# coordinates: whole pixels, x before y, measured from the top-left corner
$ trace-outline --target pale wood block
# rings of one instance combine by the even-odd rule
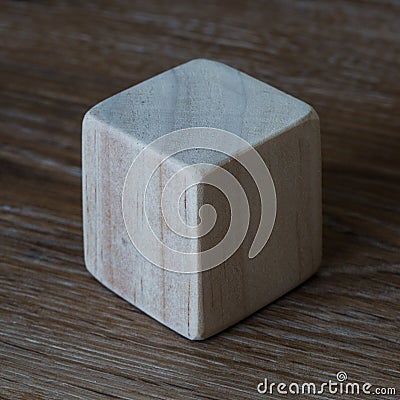
[[[88,270],[107,287],[154,318],[187,338],[204,339],[239,321],[294,288],[315,273],[321,261],[321,168],[319,123],[317,115],[309,105],[226,65],[206,60],[193,60],[117,94],[93,107],[85,116],[83,123],[83,201],[85,260]],[[217,188],[226,190],[226,198]]]

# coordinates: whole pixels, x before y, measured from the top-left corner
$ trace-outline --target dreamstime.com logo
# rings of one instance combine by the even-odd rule
[[[347,372],[341,371],[336,374],[336,380],[330,380],[319,384],[310,382],[296,383],[295,382],[287,383],[279,382],[281,383],[268,382],[267,377],[257,385],[257,391],[261,394],[280,394],[284,395],[289,394],[313,395],[326,393],[330,394],[349,395],[357,395],[362,394],[379,396],[388,395],[395,395],[397,390],[393,387],[377,387],[368,382],[362,383],[352,382],[348,381]]]
[[[162,268],[178,272],[201,272],[220,265],[238,250],[246,236],[250,219],[250,209],[248,199],[244,189],[232,174],[218,165],[206,163],[183,164],[174,155],[184,151],[201,149],[223,153],[240,163],[246,170],[256,184],[261,206],[261,211],[258,229],[248,252],[248,258],[254,258],[264,248],[273,230],[276,214],[276,194],[273,179],[262,157],[249,143],[236,135],[220,129],[203,127],[197,127],[174,131],[160,137],[145,147],[133,161],[126,176],[122,196],[122,210],[126,228],[133,245],[148,261]],[[224,237],[212,248],[199,252],[185,252],[174,249],[163,242],[163,238],[156,234],[157,227],[151,226],[149,215],[157,215],[159,225],[162,218],[167,227],[178,236],[191,239],[199,238],[207,234],[215,225],[217,217],[215,208],[209,204],[202,205],[198,211],[200,222],[196,225],[189,225],[184,221],[179,204],[188,189],[199,184],[212,185],[221,191],[229,202],[231,213],[230,225]],[[163,166],[169,158],[176,171],[168,180],[163,178]],[[156,173],[160,174],[160,180],[164,183],[155,191],[148,190],[149,182]]]

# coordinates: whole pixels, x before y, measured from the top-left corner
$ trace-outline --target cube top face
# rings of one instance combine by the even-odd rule
[[[224,64],[204,59],[190,61],[165,72],[123,91],[103,101],[87,112],[94,118],[130,137],[143,146],[147,145],[167,133],[181,129],[196,127],[209,127],[221,129],[237,135],[254,147],[299,123],[313,112],[312,108],[307,104],[269,85]],[[178,160],[186,164],[199,163],[204,158],[200,151],[193,150],[173,156]],[[208,162],[221,165],[228,161],[230,157],[218,152],[207,155]]]
[[[157,76],[112,97],[95,106],[84,116],[82,137],[83,213],[85,262],[89,271],[104,285],[163,324],[190,339],[204,339],[241,320],[300,284],[317,270],[321,259],[321,167],[318,117],[309,105],[223,64],[202,60],[194,60]],[[230,231],[233,235],[234,249],[223,241]],[[175,259],[163,244],[179,253]]]

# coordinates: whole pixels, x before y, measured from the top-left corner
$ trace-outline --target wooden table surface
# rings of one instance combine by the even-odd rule
[[[303,1],[203,2],[123,1],[1,1],[0,13],[0,132],[1,136],[0,159],[0,397],[6,399],[147,399],[238,399],[267,398],[255,389],[264,378],[274,382],[321,382],[335,378],[337,371],[345,371],[351,381],[400,389],[400,131],[400,1]],[[319,273],[297,289],[237,325],[204,342],[190,342],[161,325],[101,286],[85,269],[82,251],[81,185],[81,119],[87,108],[108,96],[182,62],[201,56],[225,62],[312,104],[321,117],[323,162],[324,256]],[[324,393],[312,398],[345,398]]]

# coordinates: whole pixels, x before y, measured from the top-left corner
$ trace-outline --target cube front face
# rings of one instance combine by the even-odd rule
[[[260,216],[259,194],[256,186],[249,176],[234,162],[229,163],[224,167],[237,177],[250,199],[250,223],[245,240],[237,252],[219,267],[204,272],[201,276],[202,316],[207,337],[239,321],[293,289],[314,274],[320,266],[322,254],[322,213],[321,190],[321,170],[319,120],[313,112],[307,120],[256,148],[266,163],[273,178],[276,192],[277,208],[276,218],[271,236],[263,249],[255,258],[249,259],[248,252],[256,233]],[[211,188],[207,187],[203,190],[201,203],[212,203],[222,215],[226,214],[226,201]],[[200,239],[200,249],[206,249],[218,242],[226,229],[227,224],[225,219],[224,227],[205,237]]]
[[[276,193],[276,217],[272,232],[265,246],[255,258],[249,259],[248,253],[257,231],[261,210],[258,190],[249,174],[228,157],[218,158],[213,152],[204,154],[196,150],[173,157],[156,170],[147,188],[151,200],[145,219],[141,202],[136,200],[137,193],[134,189],[126,195],[126,181],[132,162],[148,144],[142,137],[123,130],[120,120],[133,118],[126,110],[114,119],[113,114],[128,100],[117,95],[88,111],[83,124],[83,203],[85,260],[88,270],[107,287],[157,320],[186,337],[192,339],[204,339],[237,322],[295,287],[314,273],[321,263],[321,171],[319,125],[315,112],[303,103],[297,106],[296,120],[289,122],[285,130],[280,125],[277,133],[249,142],[262,157],[272,176]],[[199,162],[209,162],[220,167],[235,176],[246,194],[249,202],[250,222],[245,238],[235,253],[213,268],[204,269],[205,259],[202,254],[220,242],[228,228],[231,216],[228,202],[217,189],[205,184],[192,187],[179,198],[178,211],[190,228],[186,233],[193,233],[192,227],[199,223],[198,211],[205,204],[212,204],[219,215],[214,227],[206,236],[198,229],[193,239],[183,239],[175,234],[163,219],[161,199],[166,184],[178,171]],[[151,247],[147,258],[134,246],[129,230],[129,217],[133,226],[142,231],[141,224],[150,223],[158,237],[170,247],[175,247],[184,252],[199,253],[190,264],[174,266],[161,249]],[[176,74],[191,89],[187,76],[195,78],[192,69],[206,71],[216,63],[201,60],[199,65],[178,67]],[[148,93],[155,90],[151,84],[147,93],[145,81],[137,92],[133,91],[128,97],[138,96],[137,102],[150,101]],[[191,110],[183,124],[172,128],[191,128],[191,121],[200,121],[199,110]],[[219,82],[225,82],[224,71],[230,76],[233,69],[217,64]],[[207,110],[203,110],[213,128],[226,129],[228,124],[210,120]],[[257,92],[258,87],[250,77],[251,82],[243,91]],[[172,126],[162,126],[157,137],[168,134]],[[157,102],[147,114],[154,116],[160,106]],[[205,168],[199,178],[206,178],[214,170]],[[146,123],[149,131],[155,133],[154,121]],[[124,192],[129,211],[122,212]],[[208,94],[201,90],[200,97],[215,95],[212,88]],[[182,179],[190,181],[193,177],[189,171]],[[152,261],[151,254],[157,252],[159,257]],[[254,126],[261,126],[261,121],[254,121]],[[246,119],[246,112],[242,112],[239,117]],[[213,79],[211,71],[206,79]],[[255,81],[262,87],[268,85]],[[166,149],[161,146],[160,155]],[[134,114],[139,111],[131,107]],[[152,156],[158,157],[156,150]],[[235,135],[242,136],[238,130]],[[131,129],[143,129],[139,126]]]
[[[198,285],[198,274],[181,274],[153,265],[133,245],[126,228],[122,208],[122,197],[125,179],[133,160],[139,153],[141,149],[124,135],[98,120],[88,113],[83,124],[83,213],[85,261],[88,271],[108,288],[149,315],[186,337],[193,339],[201,338],[198,330],[199,322],[198,300],[200,296]],[[174,167],[166,174],[171,175]],[[160,177],[156,174],[155,179]],[[142,209],[139,213],[141,218]]]

